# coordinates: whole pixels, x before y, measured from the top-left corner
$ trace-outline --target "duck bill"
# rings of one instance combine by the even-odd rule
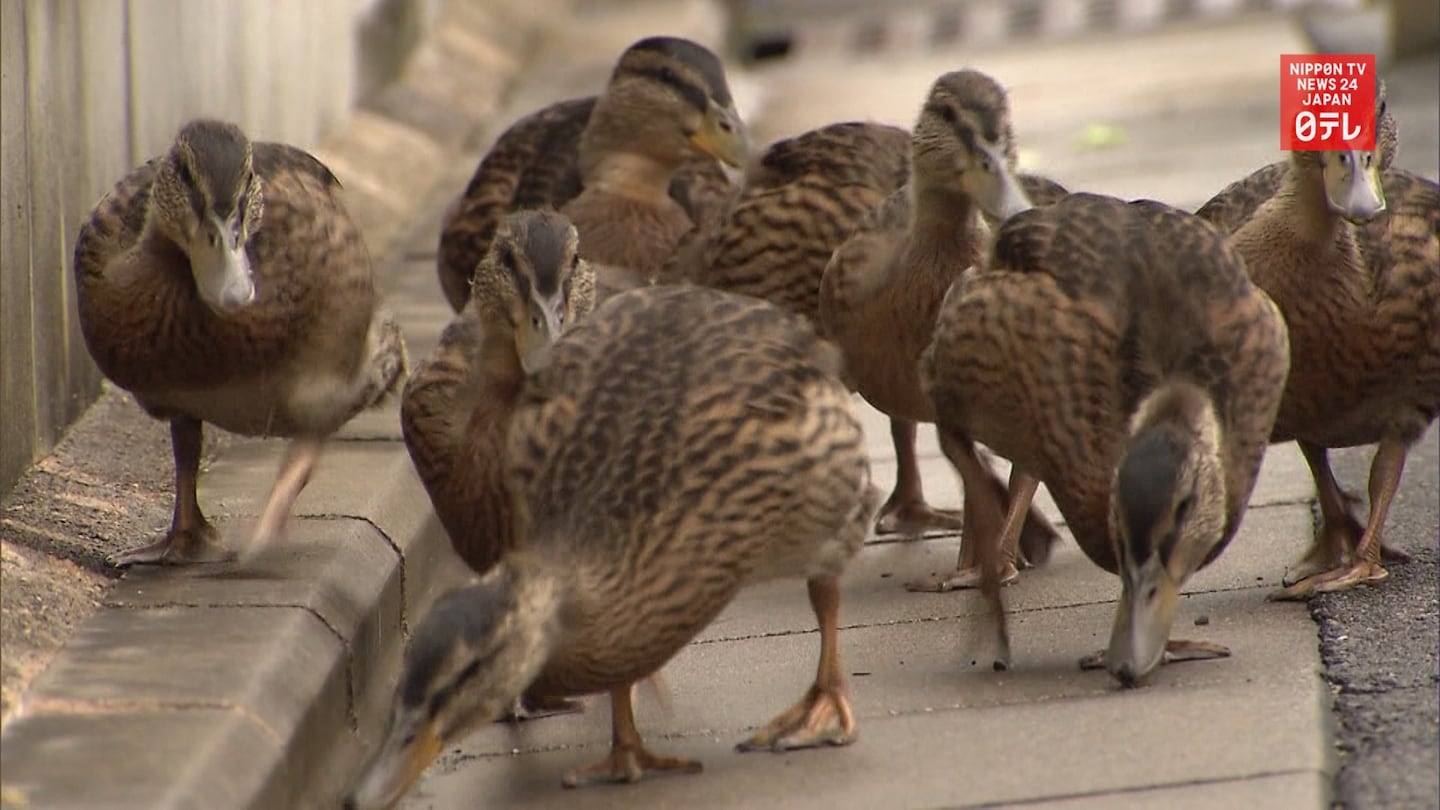
[[[549,356],[550,348],[563,332],[563,323],[560,314],[548,307],[538,308],[543,312],[539,326],[528,324],[518,331],[517,340],[517,349],[522,368],[526,374],[532,374],[544,367]]]
[[[378,755],[365,772],[355,790],[343,805],[346,810],[383,810],[393,807],[410,787],[439,754],[443,745],[432,724],[425,721],[413,734],[405,733],[403,728],[392,730]]]
[[[1344,218],[1353,222],[1362,223],[1375,218],[1386,210],[1386,202],[1380,181],[1378,163],[1373,160],[1373,153],[1357,150],[1326,153],[1323,173],[1327,201],[1331,209]]]
[[[1122,592],[1106,657],[1107,670],[1125,687],[1138,686],[1146,676],[1162,663],[1178,599],[1178,585],[1154,556],[1136,573],[1122,576]]]
[[[201,228],[188,253],[192,271],[199,294],[211,307],[223,312],[234,311],[250,304],[257,298],[252,270],[244,243],[237,238],[235,228],[212,216]]]
[[[1009,168],[1006,156],[999,147],[987,144],[977,144],[978,150],[982,152],[988,160],[989,170],[975,173],[981,178],[972,193],[982,210],[992,218],[1001,221],[1034,207],[1013,172]]]
[[[691,136],[691,143],[698,150],[732,167],[741,167],[747,159],[749,151],[748,139],[745,127],[733,106],[721,106],[711,101],[704,117],[700,130]]]

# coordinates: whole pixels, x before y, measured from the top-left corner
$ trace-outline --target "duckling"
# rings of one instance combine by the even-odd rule
[[[1279,190],[1259,204],[1230,237],[1254,281],[1276,301],[1288,324],[1292,349],[1291,368],[1272,441],[1296,440],[1315,480],[1323,520],[1311,549],[1285,576],[1286,587],[1273,596],[1288,600],[1388,579],[1382,560],[1403,561],[1409,556],[1382,543],[1384,523],[1410,448],[1440,415],[1440,185],[1406,172],[1380,169],[1396,149],[1393,122],[1387,138],[1382,96],[1376,109],[1381,125],[1376,151],[1290,152]],[[1364,526],[1350,511],[1353,498],[1339,488],[1329,464],[1327,449],[1377,443],[1369,480],[1370,514]],[[1233,186],[1201,211],[1225,218],[1236,195]]]
[[[206,562],[232,558],[198,504],[196,489],[205,422],[235,433],[291,438],[278,476],[251,539],[250,550],[279,535],[320,454],[323,439],[398,388],[408,370],[404,342],[394,318],[381,304],[364,240],[338,198],[339,182],[323,164],[302,150],[281,143],[251,142],[234,124],[197,119],[182,126],[168,152],[131,171],[99,202],[77,236],[74,259],[79,319],[86,346],[103,374],[134,397],[147,414],[170,423],[176,473],[175,517],[167,534],[157,542],[116,555],[115,564]]]
[[[1104,665],[1124,685],[1135,685],[1162,661],[1228,656],[1218,644],[1167,639],[1180,589],[1191,574],[1218,558],[1240,525],[1263,458],[1288,369],[1288,337],[1279,310],[1245,275],[1243,262],[1218,231],[1195,216],[1153,201],[1126,202],[1098,195],[1076,194],[1010,218],[1000,227],[987,263],[962,275],[942,305],[933,342],[920,358],[923,381],[937,414],[942,447],[958,468],[973,463],[966,448],[979,441],[1013,462],[1009,511],[967,514],[980,527],[981,572],[989,578],[1014,556],[1019,525],[1039,483],[1045,483],[1080,546],[1094,563],[1121,578],[1121,595],[1108,650],[1082,662],[1086,666]],[[1001,663],[1008,663],[1003,615],[1000,611]],[[992,582],[986,592],[998,607],[999,592]]]
[[[824,330],[845,351],[847,376],[866,400],[890,417],[898,464],[897,483],[883,511],[895,522],[888,528],[913,534],[928,528],[966,527],[972,502],[1003,498],[1003,486],[978,456],[966,468],[974,475],[963,480],[966,509],[961,517],[931,509],[924,501],[915,449],[916,423],[935,421],[933,407],[920,388],[918,359],[930,340],[942,298],[956,276],[980,259],[990,234],[981,213],[1003,219],[1030,206],[1014,175],[1014,146],[1005,92],[995,80],[979,71],[965,70],[941,75],[933,85],[912,134],[910,181],[869,212],[831,258],[820,285],[819,311]],[[1038,512],[1031,515],[1024,542],[1027,559],[1042,562],[1057,534]],[[978,585],[970,544],[966,544],[964,571],[940,579],[916,580],[906,586],[918,590],[946,590]]]
[[[594,272],[578,255],[578,232],[564,215],[551,211],[532,210],[509,214],[503,219],[473,277],[468,303],[445,329],[433,356],[416,368],[405,387],[401,404],[402,433],[413,463],[459,556],[477,573],[485,573],[513,543],[511,511],[503,479],[505,433],[527,371],[537,368],[549,347],[564,330],[588,314],[594,305]]]
[[[565,786],[639,779],[649,771],[699,772],[701,763],[652,754],[644,746],[631,713],[631,686],[666,663],[749,583],[781,577],[805,577],[820,629],[821,653],[815,683],[797,704],[739,745],[742,750],[780,750],[853,741],[856,733],[837,647],[838,577],[868,536],[881,493],[871,483],[862,430],[838,374],[840,355],[806,321],[762,301],[686,284],[629,291],[606,302],[552,345],[545,365],[525,385],[508,436],[507,464],[521,548],[507,555],[476,585],[444,596],[411,640],[385,741],[347,806],[367,809],[392,804],[444,746],[497,715],[524,689],[549,696],[610,692],[613,729],[611,753],[599,763],[565,774]]]
[[[681,237],[731,196],[731,183],[716,161],[740,167],[747,153],[746,131],[735,108],[720,60],[704,46],[678,37],[650,37],[634,43],[621,55],[602,95],[557,103],[523,119],[504,132],[480,164],[458,204],[447,214],[439,244],[439,272],[443,291],[457,313],[463,306],[470,276],[484,253],[498,220],[506,211],[537,207],[563,209],[580,231],[582,253],[596,267],[603,296],[654,277]]]

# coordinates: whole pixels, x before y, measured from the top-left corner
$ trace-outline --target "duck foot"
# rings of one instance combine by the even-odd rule
[[[748,752],[765,750],[777,752],[828,745],[841,746],[851,744],[856,739],[855,722],[848,699],[842,691],[822,689],[819,685],[813,685],[803,699],[780,715],[751,737],[735,746],[737,751]]]
[[[565,788],[576,788],[609,783],[633,783],[639,781],[646,773],[672,771],[687,774],[700,773],[704,767],[698,761],[653,755],[642,746],[612,746],[611,752],[606,758],[595,764],[567,772],[561,779]]]
[[[1374,585],[1383,582],[1389,578],[1389,572],[1380,564],[1362,559],[1354,563],[1310,576],[1276,592],[1270,594],[1267,598],[1272,601],[1298,601],[1305,600],[1318,593],[1325,593],[1346,590],[1362,585]]]
[[[235,560],[237,556],[235,552],[220,545],[218,541],[218,532],[208,522],[196,528],[177,530],[173,529],[161,539],[151,544],[119,552],[110,556],[110,562],[117,567],[123,568],[139,564],[174,565],[226,562]]]
[[[1231,653],[1228,647],[1212,642],[1193,640],[1172,639],[1167,641],[1161,664],[1167,664],[1188,661],[1209,660],[1230,657]],[[1079,665],[1082,670],[1100,669],[1106,667],[1106,650],[1102,650],[1081,658]]]
[[[963,525],[963,514],[961,510],[940,509],[932,507],[922,500],[885,505],[876,524],[877,534],[902,536],[916,538],[928,532],[959,532]]]
[[[555,716],[584,712],[584,704],[578,701],[553,697],[534,697],[526,695],[516,699],[510,710],[500,718],[500,722],[515,724]]]
[[[981,587],[983,577],[980,569],[978,565],[955,570],[947,575],[932,575],[905,582],[905,588],[912,592],[929,592],[940,593],[965,589],[977,589]],[[1015,563],[1007,563],[999,578],[999,585],[1009,585],[1018,579],[1019,573]]]

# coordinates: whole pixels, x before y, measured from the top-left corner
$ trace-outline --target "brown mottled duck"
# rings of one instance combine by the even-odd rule
[[[561,213],[537,210],[509,214],[503,219],[474,275],[468,304],[445,329],[434,354],[416,367],[405,387],[401,404],[401,425],[406,446],[438,516],[460,557],[478,573],[485,573],[513,543],[511,507],[503,479],[505,434],[528,369],[534,370],[559,334],[589,313],[594,303],[594,274],[579,256],[576,229]]]
[[[806,321],[756,299],[683,284],[630,291],[607,302],[561,338],[523,390],[509,436],[509,476],[524,548],[507,556],[476,585],[444,596],[411,639],[386,739],[348,807],[388,807],[445,746],[501,713],[522,690],[558,696],[608,691],[612,702],[613,748],[603,761],[565,775],[566,786],[639,779],[651,771],[698,772],[700,763],[652,754],[644,746],[631,713],[631,686],[666,663],[749,583],[780,577],[805,577],[820,629],[821,653],[815,682],[799,702],[740,745],[743,751],[847,744],[856,735],[837,647],[838,577],[868,535],[879,500],[848,391],[837,379],[840,356]]]
[[[440,237],[438,263],[442,289],[453,308],[459,312],[469,291],[468,279],[485,253],[499,219],[508,211],[547,207],[564,210],[580,231],[582,255],[595,265],[603,297],[616,290],[642,283],[655,275],[686,232],[729,199],[733,189],[717,161],[740,166],[746,157],[747,140],[719,59],[702,45],[676,37],[650,37],[634,43],[621,55],[602,95],[556,103],[516,122],[500,136],[480,164],[458,203],[448,212]]]
[[[483,574],[515,546],[511,505],[504,479],[504,448],[507,428],[527,372],[539,367],[549,346],[570,326],[589,313],[594,303],[594,273],[578,254],[578,235],[566,217],[553,211],[525,211],[505,216],[473,277],[469,302],[444,330],[434,355],[414,369],[400,401],[402,434],[418,474],[457,554],[478,574]],[[563,701],[531,699],[516,705],[510,716],[525,719],[578,708]]]
[[[957,466],[974,463],[965,446],[981,441],[1013,462],[1009,511],[966,512],[977,528],[983,574],[1014,556],[1020,523],[1039,483],[1046,484],[1077,542],[1094,563],[1121,578],[1121,596],[1108,650],[1084,663],[1105,665],[1123,684],[1134,685],[1164,660],[1229,655],[1217,645],[1168,639],[1180,588],[1193,573],[1217,558],[1239,528],[1263,458],[1289,364],[1286,330],[1277,308],[1245,275],[1243,263],[1217,230],[1193,215],[1150,201],[1126,202],[1087,193],[1014,216],[1000,227],[988,262],[960,278],[943,304],[933,342],[922,358],[922,374],[936,410],[943,449]],[[999,591],[992,580],[986,591],[998,605]]]
[[[835,252],[823,275],[820,291],[820,317],[825,333],[839,344],[845,354],[847,376],[866,400],[891,418],[898,463],[897,485],[886,506],[896,529],[910,533],[960,522],[969,534],[968,515],[972,502],[1004,499],[1004,487],[975,449],[974,463],[962,469],[965,509],[961,518],[931,509],[924,501],[915,451],[916,423],[935,421],[934,407],[921,389],[918,360],[930,340],[942,299],[955,278],[980,259],[991,235],[983,216],[1006,217],[1030,205],[1014,174],[1014,146],[1005,91],[990,77],[973,69],[944,74],[933,85],[912,133],[910,182],[890,195],[861,220],[854,233]],[[962,570],[948,576],[908,583],[913,590],[943,590],[976,586],[980,581],[969,542],[964,545]],[[1042,563],[1056,534],[1037,510],[1027,523],[1023,549],[1031,562]]]
[[[1280,598],[1303,598],[1315,592],[1340,590],[1389,578],[1382,559],[1405,560],[1409,555],[1383,545],[1383,530],[1390,503],[1398,489],[1409,448],[1440,415],[1440,185],[1397,169],[1381,170],[1397,149],[1398,135],[1386,110],[1383,83],[1377,99],[1377,151],[1291,152],[1275,189],[1272,166],[1228,188],[1200,211],[1235,229],[1230,238],[1255,282],[1273,298],[1287,321],[1291,344],[1291,367],[1272,441],[1296,440],[1316,483],[1322,519],[1313,547],[1286,575]],[[1331,470],[1327,449],[1378,443],[1369,478],[1370,513],[1363,525],[1351,511],[1355,498],[1342,491]]]
[[[251,142],[237,126],[210,120],[195,120],[182,127],[169,151],[130,172],[99,202],[77,237],[74,258],[79,316],[85,341],[100,370],[155,418],[169,421],[176,469],[176,499],[172,526],[160,541],[116,555],[116,564],[201,562],[230,558],[195,496],[205,422],[244,435],[283,436],[292,440],[251,540],[250,551],[280,534],[320,454],[323,439],[399,386],[407,370],[404,343],[396,322],[381,305],[363,238],[340,202],[338,181],[324,165],[302,150],[278,143]]]

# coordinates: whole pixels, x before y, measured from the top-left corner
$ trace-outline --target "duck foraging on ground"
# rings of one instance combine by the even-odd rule
[[[869,534],[881,495],[871,482],[861,427],[839,378],[839,352],[817,338],[809,322],[756,299],[691,286],[660,286],[627,292],[606,303],[552,346],[545,366],[528,380],[511,425],[506,458],[521,547],[493,567],[477,585],[445,595],[411,640],[385,741],[347,807],[387,807],[395,801],[444,746],[499,715],[523,690],[552,697],[609,691],[612,706],[613,746],[605,760],[565,775],[566,786],[635,780],[653,771],[697,772],[700,763],[652,754],[643,746],[631,709],[631,687],[661,667],[716,617],[744,585],[780,577],[805,577],[820,629],[821,653],[815,682],[800,702],[741,744],[742,751],[848,744],[856,734],[838,654],[838,577]]]
[[[169,151],[130,172],[99,202],[77,237],[74,258],[79,318],[86,345],[104,375],[131,394],[149,414],[170,424],[176,471],[175,513],[171,528],[158,542],[114,556],[116,564],[204,562],[231,558],[195,497],[205,422],[239,434],[292,439],[249,546],[250,552],[279,535],[319,456],[323,439],[398,388],[407,370],[404,342],[394,318],[381,305],[365,243],[340,201],[338,181],[324,165],[303,150],[277,143],[252,142],[233,124],[198,119],[182,127]]]
[[[1001,225],[988,261],[959,279],[942,306],[933,342],[920,361],[927,391],[934,403],[942,447],[958,467],[972,462],[966,446],[980,441],[1013,462],[1008,512],[968,513],[977,528],[984,588],[997,614],[1002,663],[1008,664],[1008,642],[994,561],[1014,558],[1021,521],[1039,483],[1045,483],[1077,542],[1094,563],[1121,578],[1121,595],[1108,650],[1083,662],[1085,666],[1105,665],[1122,684],[1135,685],[1163,661],[1229,655],[1217,645],[1168,639],[1179,590],[1193,573],[1216,559],[1240,527],[1268,442],[1289,364],[1285,325],[1272,301],[1246,277],[1242,261],[1216,229],[1193,215],[1152,201],[1126,202],[1098,195],[1074,194],[1048,207],[1023,212]]]

